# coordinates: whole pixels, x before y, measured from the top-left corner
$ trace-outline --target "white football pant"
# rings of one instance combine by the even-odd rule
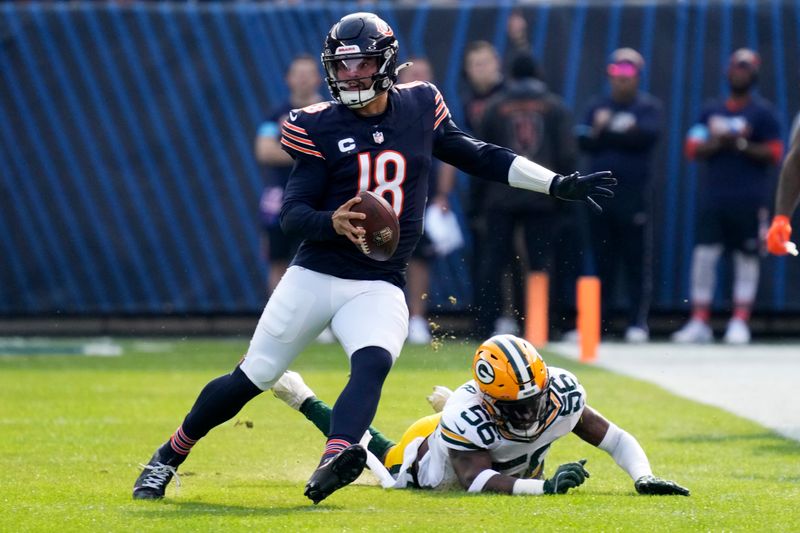
[[[278,284],[262,313],[241,368],[250,380],[262,390],[268,390],[280,377],[301,351],[329,325],[345,351],[348,357],[361,348],[373,346],[385,348],[396,361],[408,333],[408,311],[402,289],[384,281],[358,280],[343,279],[320,273],[298,266],[291,266]]]

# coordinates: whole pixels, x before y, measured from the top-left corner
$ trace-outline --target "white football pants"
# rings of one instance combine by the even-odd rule
[[[342,279],[297,266],[291,266],[280,281],[270,298],[260,318],[241,369],[254,384],[263,390],[268,390],[309,343],[315,340],[322,330],[329,325],[349,357],[360,348],[375,346],[386,349],[395,361],[399,355],[408,332],[408,311],[403,292],[400,288],[385,281],[355,280]]]

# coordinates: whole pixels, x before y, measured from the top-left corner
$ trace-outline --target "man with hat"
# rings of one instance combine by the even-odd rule
[[[709,324],[710,312],[716,281],[716,266],[724,250],[732,252],[734,267],[733,303],[734,310],[723,339],[727,344],[745,344],[750,341],[749,318],[758,287],[759,271],[759,223],[766,220],[771,171],[781,161],[784,147],[780,135],[779,120],[771,104],[753,92],[761,64],[759,55],[753,50],[740,48],[730,56],[726,72],[730,93],[727,99],[714,102],[706,106],[697,122],[688,133],[684,149],[689,160],[702,160],[706,162],[706,174],[699,179],[696,242],[692,258],[691,293],[692,316],[688,323],[671,337],[677,343],[711,342],[714,336]]]
[[[631,48],[620,48],[611,55],[607,70],[611,93],[594,96],[577,131],[580,148],[590,156],[590,168],[612,168],[618,179],[617,194],[622,198],[606,210],[603,217],[593,218],[590,225],[597,271],[604,285],[603,293],[614,295],[618,269],[623,267],[627,283],[627,327],[624,338],[629,342],[646,342],[649,338],[647,319],[650,302],[652,241],[650,227],[649,199],[651,187],[652,154],[661,132],[662,104],[656,97],[639,90],[640,74],[646,63],[637,51]],[[611,298],[604,298],[606,304]]]

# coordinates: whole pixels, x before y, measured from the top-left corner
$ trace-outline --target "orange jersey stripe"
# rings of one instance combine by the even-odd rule
[[[285,120],[282,125],[287,128],[295,132],[305,135],[307,135],[307,131],[306,130],[302,128],[289,123]]]
[[[309,154],[320,158],[325,159],[321,152],[304,148],[295,144],[283,137],[281,139],[281,143],[286,146],[300,152]]]
[[[287,131],[283,130],[282,133],[284,136],[301,143],[310,146],[315,147],[315,145],[312,140],[304,139],[295,135],[293,135]]]
[[[436,130],[442,121],[449,116],[449,111],[445,106],[445,112],[435,121],[434,126],[434,130]]]

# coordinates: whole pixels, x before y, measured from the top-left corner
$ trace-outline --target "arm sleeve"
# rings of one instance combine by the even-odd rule
[[[459,129],[451,119],[447,117],[435,133],[433,154],[436,158],[454,166],[467,173],[489,180],[508,184],[509,169],[516,156],[512,150],[478,140]]]
[[[652,475],[652,471],[647,456],[638,441],[631,435],[611,422],[605,436],[597,447],[607,452],[622,469],[625,470],[634,481],[646,475]]]
[[[262,123],[259,127],[257,131],[257,136],[262,137],[266,137],[278,139],[280,135],[280,129],[278,123],[274,121],[270,120]]]
[[[334,211],[319,211],[315,208],[321,201],[327,177],[327,169],[323,160],[315,157],[300,156],[295,159],[294,166],[287,184],[280,216],[281,229],[287,234],[310,240],[332,240],[338,237],[334,230],[331,218]]]

